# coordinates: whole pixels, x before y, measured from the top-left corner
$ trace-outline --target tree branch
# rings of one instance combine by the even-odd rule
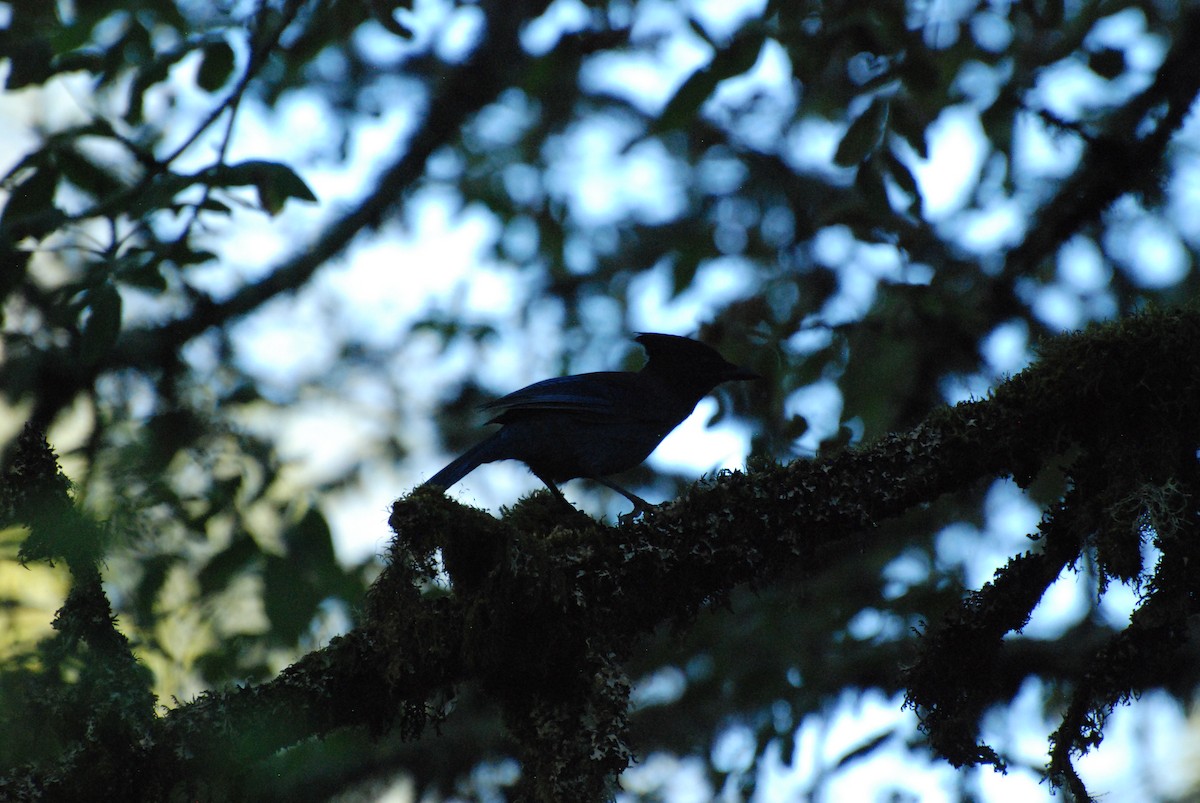
[[[1163,158],[1171,138],[1182,124],[1200,89],[1200,9],[1189,7],[1184,10],[1175,39],[1151,85],[1114,115],[1106,129],[1089,140],[1078,167],[1030,221],[1024,241],[1009,253],[1004,273],[1012,280],[1019,276],[1036,274],[1037,264],[1053,255],[1064,242],[1087,225],[1097,222],[1116,199],[1129,192],[1157,192]]]
[[[564,799],[562,793],[593,795],[630,760],[624,715],[629,685],[621,669],[632,647],[666,623],[682,623],[738,586],[767,584],[781,572],[816,572],[837,559],[877,522],[987,478],[1009,475],[1023,483],[1066,455],[1092,465],[1125,468],[1117,448],[1123,444],[1141,454],[1163,454],[1176,465],[1200,440],[1200,312],[1146,314],[1047,343],[1040,362],[998,388],[991,398],[937,411],[916,429],[827,459],[726,474],[691,487],[680,499],[652,510],[637,524],[609,529],[540,492],[521,502],[500,520],[447,500],[434,490],[418,489],[393,506],[390,563],[370,591],[364,626],[296,663],[269,684],[207,695],[164,716],[145,765],[155,780],[142,788],[151,796],[180,783],[236,785],[248,763],[288,745],[344,727],[397,728],[410,739],[440,717],[457,684],[476,682],[501,709],[521,751],[524,790],[535,799]],[[432,593],[439,553],[454,583],[453,594]],[[86,789],[90,775],[69,761],[52,773]],[[1008,630],[1024,624],[1020,614],[1004,609]]]

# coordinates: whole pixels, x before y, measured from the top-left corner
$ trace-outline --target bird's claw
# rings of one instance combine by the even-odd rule
[[[618,521],[619,525],[624,526],[630,524],[638,518],[645,514],[647,507],[641,504],[635,503],[634,507],[630,512],[618,515]]]

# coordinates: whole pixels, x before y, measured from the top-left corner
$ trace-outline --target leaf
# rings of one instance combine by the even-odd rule
[[[671,261],[672,283],[671,297],[675,298],[692,286],[701,262],[708,252],[698,241],[683,241],[676,251],[675,258]]]
[[[928,144],[926,137],[926,120],[913,108],[914,104],[901,102],[891,106],[888,115],[888,121],[889,131],[894,132],[904,139],[922,159],[929,159]]]
[[[163,173],[154,177],[130,202],[125,212],[133,219],[145,218],[149,213],[173,207],[175,203],[175,196],[204,179],[194,176],[171,173]]]
[[[325,518],[318,508],[314,507],[309,509],[301,519],[284,533],[283,538],[289,555],[295,563],[323,569],[328,566],[336,566],[331,531]]]
[[[114,84],[126,76],[131,66],[145,66],[145,71],[155,72],[160,68],[150,31],[146,26],[150,21],[139,15],[131,14],[121,36],[102,51],[103,57],[100,71],[97,77],[99,81],[98,86],[103,88]],[[176,50],[172,53],[179,54],[180,50]]]
[[[376,20],[389,32],[405,39],[413,39],[413,30],[396,18],[395,9],[402,8],[411,11],[412,7],[412,0],[369,0],[368,4]]]
[[[1053,29],[1061,26],[1065,17],[1065,2],[1061,0],[1034,0],[1022,4],[1023,8],[1027,10],[1038,22],[1040,26],[1049,29]]]
[[[295,197],[311,201],[316,200],[309,189],[299,177],[289,171],[288,177],[281,180],[265,180],[259,183],[256,188],[258,192],[260,206],[270,215],[274,216],[282,210],[288,198]],[[290,180],[294,178],[295,184]]]
[[[862,199],[856,215],[848,216],[847,221],[860,239],[874,241],[874,232],[880,227],[886,228],[886,222],[892,213],[891,206],[879,160],[875,158],[869,158],[861,164],[855,176],[854,187],[860,194]]]
[[[796,414],[790,417],[787,422],[784,428],[784,434],[787,439],[793,442],[797,441],[801,437],[809,430],[810,426],[808,421],[804,416]]]
[[[216,255],[210,251],[195,247],[189,242],[181,240],[161,245],[155,253],[155,261],[162,261],[175,266],[180,266],[205,263],[216,260]]]
[[[131,250],[114,261],[112,268],[113,276],[120,279],[123,283],[143,289],[160,293],[167,289],[167,283],[161,271],[161,260],[152,252],[141,250]]]
[[[27,278],[31,252],[18,250],[12,247],[10,243],[0,240],[0,325],[5,322],[3,311],[3,302],[15,288],[21,285]],[[12,362],[6,362],[6,379],[15,378],[17,372],[13,370]],[[6,387],[5,382],[0,382],[0,388]]]
[[[1127,65],[1124,51],[1110,48],[1105,48],[1088,55],[1088,66],[1094,73],[1107,80],[1114,80],[1126,71]]]
[[[264,583],[263,600],[266,613],[272,624],[271,637],[281,643],[290,645],[305,633],[324,600],[346,594],[346,575],[336,561],[331,532],[323,514],[314,506],[282,535],[287,552],[286,558],[268,557],[263,576]]]
[[[276,644],[293,645],[303,635],[318,612],[319,606],[324,597],[308,583],[302,582],[290,560],[268,555],[263,574],[263,603],[265,612],[271,624],[270,637]]]
[[[221,40],[208,43],[202,48],[202,61],[197,76],[198,85],[203,89],[209,92],[215,92],[222,88],[228,81],[234,69],[234,53],[227,41]]]
[[[61,169],[64,177],[73,185],[97,200],[125,189],[125,184],[109,170],[97,164],[90,158],[74,147],[66,146],[56,150],[56,163]]]
[[[209,197],[202,200],[199,206],[200,210],[214,212],[228,216],[232,210],[228,205],[214,198]]]
[[[318,200],[305,182],[289,167],[281,163],[262,160],[252,160],[232,165],[218,166],[209,171],[209,181],[216,186],[238,186],[253,185],[257,190],[261,207],[272,216],[281,211],[286,200],[292,198],[312,202]]]
[[[916,215],[923,215],[923,200],[917,181],[908,166],[889,148],[884,151],[884,163],[887,174],[893,179],[902,191],[913,199]]]
[[[235,385],[224,397],[220,399],[220,403],[224,405],[248,404],[260,401],[264,398],[258,388],[253,382],[247,381],[242,381]]]
[[[215,253],[207,250],[191,247],[189,243],[179,242],[173,244],[163,252],[163,257],[179,265],[199,264],[216,261],[217,257]]]
[[[42,37],[27,38],[14,35],[13,31],[0,32],[0,50],[9,62],[9,69],[4,84],[5,88],[11,90],[43,83],[54,74],[53,62],[54,52],[48,40]]]
[[[238,574],[252,567],[264,554],[252,537],[243,533],[233,538],[230,544],[223,550],[215,555],[200,571],[197,577],[201,595],[206,596],[225,589]]]
[[[80,358],[87,365],[95,365],[108,354],[116,340],[121,327],[122,303],[120,293],[112,283],[106,281],[89,290],[86,295],[87,307],[90,311],[82,329],[80,341]]]
[[[60,22],[58,4],[39,0],[15,0],[4,4],[6,11],[3,28],[0,32],[0,59],[8,60],[8,73],[4,81],[5,88],[12,89],[43,83],[61,69],[55,62],[56,45],[63,27]]]
[[[0,232],[4,232],[9,240],[15,242],[27,237],[41,238],[58,226],[65,216],[53,203],[60,178],[59,170],[43,165],[13,189],[0,217]]]
[[[748,26],[737,34],[727,47],[717,50],[711,62],[688,77],[668,102],[651,128],[650,135],[680,128],[687,129],[699,114],[700,109],[721,82],[749,71],[758,60],[765,38],[762,30],[752,26]]]
[[[888,101],[882,97],[876,96],[868,108],[851,123],[841,141],[834,157],[834,162],[840,167],[852,167],[861,163],[878,148],[886,127],[888,115]]]
[[[206,423],[192,411],[181,408],[167,408],[153,416],[143,425],[143,436],[144,448],[139,456],[140,464],[139,469],[147,475],[153,475],[165,471],[177,453],[193,444],[203,436]]]
[[[130,595],[131,608],[135,619],[142,627],[153,629],[156,609],[160,601],[158,597],[167,580],[170,570],[181,561],[177,555],[156,555],[143,558],[140,562],[141,575],[136,585],[136,592]]]
[[[886,730],[864,741],[840,758],[835,767],[839,769],[844,767],[868,756],[895,735],[894,730]]]
[[[135,73],[135,77],[129,86],[127,111],[124,116],[126,121],[136,124],[143,121],[143,103],[146,92],[152,86],[167,80],[170,69],[190,51],[184,48],[178,48],[151,58],[147,55],[146,60]],[[148,40],[143,46],[148,50],[149,46]],[[143,44],[138,40],[139,49]]]

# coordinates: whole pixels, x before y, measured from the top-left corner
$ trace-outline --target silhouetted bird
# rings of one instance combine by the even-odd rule
[[[724,360],[714,349],[698,341],[674,335],[644,333],[637,336],[649,359],[640,372],[597,372],[550,379],[536,383],[482,406],[499,413],[487,423],[501,423],[501,429],[450,463],[424,484],[447,489],[481,464],[508,459],[521,460],[558,498],[563,498],[557,484],[575,478],[590,478],[626,496],[634,505],[635,513],[648,507],[647,502],[605,478],[639,465],[678,424],[691,414],[699,400],[725,381],[759,378],[753,373]]]

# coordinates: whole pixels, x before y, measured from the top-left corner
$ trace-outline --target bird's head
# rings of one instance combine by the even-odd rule
[[[673,383],[687,388],[703,395],[725,381],[757,379],[759,375],[725,360],[715,349],[699,341],[680,336],[656,333],[639,333],[635,339],[646,350],[648,360],[642,372],[659,375]]]

